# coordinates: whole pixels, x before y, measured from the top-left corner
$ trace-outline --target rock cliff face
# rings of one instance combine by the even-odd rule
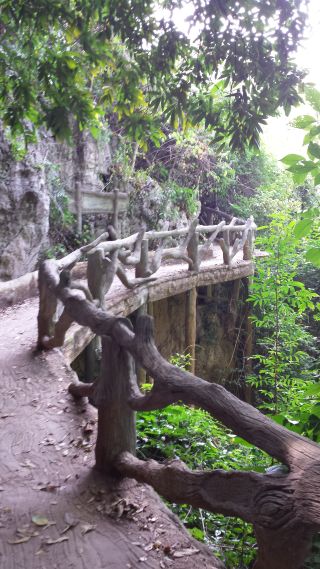
[[[145,224],[148,229],[153,229],[158,230],[162,229],[164,221],[169,222],[169,228],[179,228],[188,225],[188,220],[186,214],[180,210],[173,202],[168,194],[155,179],[148,177],[144,184],[138,189],[132,187],[130,192],[129,201],[129,207],[126,222],[130,232],[134,232],[138,230],[141,224]]]
[[[81,185],[82,189],[88,191],[98,191],[102,189],[104,185],[102,179],[107,172],[112,160],[110,146],[107,138],[103,134],[99,140],[95,140],[88,132],[80,132],[74,127],[73,144],[60,143],[56,143],[52,137],[43,138],[42,143],[45,147],[47,154],[47,182],[50,186],[50,174],[56,176],[59,180],[65,192],[74,192],[77,180]]]
[[[112,162],[112,152],[113,138],[109,141],[107,131],[97,140],[93,139],[90,134],[78,131],[75,126],[73,136],[73,145],[58,143],[46,132],[41,131],[38,143],[29,147],[28,153],[22,161],[17,161],[12,154],[0,128],[0,282],[16,278],[36,269],[39,256],[44,249],[50,246],[48,238],[50,198],[58,201],[59,196],[74,193],[78,183],[84,191],[102,191],[106,180],[110,180],[110,166]],[[130,195],[128,211],[120,214],[119,224],[122,236],[135,232],[144,224],[150,229],[162,229],[164,220],[168,220],[172,228],[188,225],[187,216],[164,189],[153,178],[149,178],[140,186],[135,186],[134,179],[125,182],[113,180],[113,184]],[[89,226],[91,234],[96,236],[102,233],[111,221],[111,216],[107,214],[85,214],[82,221]]]
[[[26,156],[22,161],[15,160],[0,130],[0,281],[6,281],[20,276],[35,269],[37,264],[40,252],[48,245],[47,240],[49,221],[50,192],[58,185],[63,192],[73,191],[76,180],[80,181],[82,188],[90,191],[102,189],[102,178],[111,162],[110,148],[107,141],[95,141],[90,135],[82,134],[79,140],[75,137],[75,145],[58,144],[46,133],[42,133],[39,143],[30,147]]]
[[[46,240],[48,228],[49,206],[49,198],[41,165],[43,157],[39,146],[34,147],[23,161],[14,160],[8,145],[0,132],[0,280],[5,281],[22,275],[33,270],[37,262],[39,252]]]

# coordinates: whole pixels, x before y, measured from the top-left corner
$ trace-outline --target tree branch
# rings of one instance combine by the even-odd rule
[[[256,521],[257,512],[255,506],[255,498],[264,485],[266,476],[251,472],[242,472],[217,470],[213,471],[191,470],[181,461],[177,459],[161,464],[153,460],[141,461],[127,452],[117,457],[115,465],[121,474],[134,478],[140,482],[148,483],[161,495],[172,502],[183,504],[188,503],[194,507],[229,516],[238,516],[249,522]]]

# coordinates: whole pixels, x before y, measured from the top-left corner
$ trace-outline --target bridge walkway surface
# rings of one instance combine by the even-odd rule
[[[75,402],[66,390],[74,374],[67,362],[73,359],[72,336],[80,330],[72,327],[66,353],[58,349],[40,353],[35,352],[37,329],[38,298],[30,298],[19,304],[2,310],[0,314],[0,458],[0,569],[46,569],[89,568],[128,569],[137,567],[189,569],[193,568],[216,569],[221,566],[209,549],[193,539],[150,487],[128,479],[107,478],[94,470],[94,443],[96,436],[96,411],[87,401]],[[118,314],[128,314],[148,299],[152,301],[198,285],[231,280],[252,274],[253,264],[249,261],[236,260],[232,268],[221,267],[221,259],[215,258],[204,262],[197,276],[189,273],[185,263],[169,264],[160,268],[158,280],[133,290],[125,289],[116,278],[109,292],[106,309]]]

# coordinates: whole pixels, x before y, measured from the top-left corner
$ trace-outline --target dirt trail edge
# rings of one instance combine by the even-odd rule
[[[94,443],[96,436],[96,410],[86,402],[75,403],[66,390],[74,372],[66,365],[60,350],[39,354],[34,353],[36,333],[37,298],[0,312],[0,526],[0,569],[103,569],[157,568],[194,569],[219,569],[224,566],[217,561],[208,548],[192,539],[175,516],[170,512],[151,488],[129,479],[119,481],[99,475],[94,469]]]

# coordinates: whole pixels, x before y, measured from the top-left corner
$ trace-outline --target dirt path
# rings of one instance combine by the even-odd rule
[[[88,403],[75,403],[66,391],[73,373],[65,364],[60,352],[56,350],[49,354],[35,354],[37,299],[33,299],[0,313],[0,565],[1,569],[118,569],[143,568],[214,569],[221,566],[206,547],[193,540],[152,490],[131,480],[120,481],[103,477],[93,470],[94,460],[93,445],[95,438],[96,412]]]

